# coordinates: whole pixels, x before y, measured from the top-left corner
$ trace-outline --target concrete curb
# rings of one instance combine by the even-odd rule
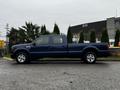
[[[106,61],[104,62],[111,61],[115,61],[120,62],[120,60],[96,60],[99,61]]]
[[[98,58],[98,61],[120,61],[120,57],[110,57],[108,58]]]
[[[3,59],[11,61],[14,60],[12,58],[4,57],[3,58]]]

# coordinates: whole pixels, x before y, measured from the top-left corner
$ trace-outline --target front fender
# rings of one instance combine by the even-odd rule
[[[19,48],[15,50],[14,50],[13,54],[16,54],[17,52],[24,51],[28,53],[29,53],[29,50],[24,48]]]

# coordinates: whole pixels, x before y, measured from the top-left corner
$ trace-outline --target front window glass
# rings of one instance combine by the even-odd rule
[[[35,41],[35,43],[37,46],[42,45],[47,45],[49,42],[49,37],[43,36],[39,38]]]

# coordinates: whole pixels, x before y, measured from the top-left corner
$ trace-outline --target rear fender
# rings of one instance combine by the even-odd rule
[[[13,52],[14,54],[15,55],[20,52],[24,52],[28,54],[29,55],[30,55],[29,51],[26,49],[17,49]]]

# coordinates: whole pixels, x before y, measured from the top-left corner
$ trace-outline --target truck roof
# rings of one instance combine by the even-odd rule
[[[49,35],[39,35],[42,36],[67,36],[65,35],[54,34],[51,34]]]

